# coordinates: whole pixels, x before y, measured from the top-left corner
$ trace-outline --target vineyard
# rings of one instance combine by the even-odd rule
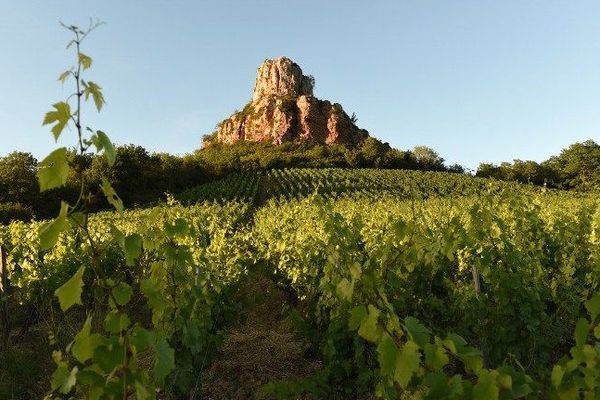
[[[593,346],[600,300],[596,295],[600,281],[600,201],[595,197],[499,183],[455,174],[372,170],[302,170],[236,175],[179,195],[181,201],[197,203],[186,207],[173,198],[167,205],[150,209],[90,215],[89,232],[96,247],[102,248],[100,277],[85,269],[94,251],[75,227],[60,233],[51,249],[44,245],[39,223],[14,222],[0,230],[11,289],[6,302],[10,326],[5,339],[18,343],[15,333],[45,322],[52,347],[67,349],[53,353],[56,369],[48,383],[57,394],[78,393],[91,397],[96,387],[104,387],[105,399],[120,394],[127,374],[119,375],[123,353],[132,353],[129,368],[136,382],[130,398],[181,398],[200,391],[203,371],[211,365],[243,305],[236,293],[260,274],[292,296],[290,311],[296,334],[309,344],[307,352],[320,366],[311,375],[296,379],[262,382],[261,394],[275,398],[358,398],[416,396],[423,398],[579,398],[579,393],[596,393],[598,348]],[[79,322],[74,340],[61,328]],[[74,307],[63,316],[52,310]],[[28,316],[32,311],[39,316],[34,323]]]
[[[322,168],[320,169],[302,168],[293,169],[275,169],[264,172],[249,172],[241,174],[230,174],[226,178],[189,189],[177,196],[181,202],[189,204],[206,201],[214,201],[218,202],[237,201],[254,202],[259,192],[259,185],[262,181],[261,199],[272,198],[279,201],[299,200],[314,195],[324,199],[333,199],[349,196],[354,197],[375,198],[386,195],[404,199],[426,199],[436,197],[476,195],[482,193],[495,193],[511,190],[522,193],[532,193],[539,192],[539,187],[528,186],[473,177],[452,173],[402,170]]]
[[[87,29],[63,25],[73,38],[66,48],[74,52],[75,64],[58,77],[73,86],[73,93],[53,106],[43,119],[57,141],[67,126],[77,134],[75,148],[57,147],[34,169],[41,192],[62,188],[70,178],[80,188],[77,196],[63,201],[54,220],[0,224],[0,399],[174,400],[179,399],[457,399],[472,400],[549,399],[600,399],[600,198],[593,192],[560,191],[451,173],[373,169],[273,169],[261,172],[240,172],[168,197],[166,203],[152,208],[126,210],[108,174],[119,167],[115,149],[106,132],[85,125],[85,104],[100,112],[105,102],[101,86],[86,77],[94,61],[80,50],[85,37],[103,23],[91,21]],[[89,184],[85,164],[94,156],[106,165],[93,185]],[[100,199],[114,211],[92,213]]]

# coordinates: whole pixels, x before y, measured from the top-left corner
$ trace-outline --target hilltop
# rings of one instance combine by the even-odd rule
[[[368,137],[368,132],[356,126],[355,119],[347,114],[340,104],[316,98],[313,94],[315,79],[311,76],[304,75],[299,65],[285,56],[275,59],[267,60],[258,68],[255,85],[251,101],[242,109],[221,122],[217,127],[216,138],[218,142],[231,144],[240,141],[269,141],[275,144],[298,140],[322,144],[340,144],[355,145]]]

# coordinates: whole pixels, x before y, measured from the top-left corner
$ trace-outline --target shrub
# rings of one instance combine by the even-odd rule
[[[0,203],[0,224],[7,224],[15,220],[23,221],[27,221],[31,220],[33,216],[31,210],[18,203]]]

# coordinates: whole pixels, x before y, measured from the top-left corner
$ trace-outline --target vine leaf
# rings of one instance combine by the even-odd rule
[[[428,367],[433,370],[440,370],[449,362],[449,358],[442,346],[435,344],[430,344],[428,343],[424,345],[425,362]]]
[[[42,225],[39,230],[40,248],[43,250],[48,250],[52,248],[56,243],[61,232],[65,230],[69,227],[69,223],[67,218],[68,208],[68,204],[62,201],[61,205],[61,209],[58,217],[55,219]]]
[[[124,246],[123,246],[125,254],[126,260],[126,266],[133,266],[136,259],[140,256],[142,249],[142,239],[140,235],[136,234],[125,236],[124,241]]]
[[[554,387],[558,388],[561,384],[565,371],[561,366],[562,365],[556,364],[553,368],[551,375],[551,380]]]
[[[170,372],[174,369],[175,365],[175,358],[174,349],[171,348],[168,343],[164,338],[157,338],[155,346],[156,359],[154,367],[154,375],[155,379],[159,382],[163,382]]]
[[[117,303],[122,306],[128,304],[133,294],[132,288],[127,283],[121,282],[111,290],[114,298]]]
[[[88,56],[83,53],[79,52],[79,61],[81,64],[84,70],[88,69],[91,67],[92,63],[92,58]]]
[[[102,344],[103,344],[103,339],[101,335],[95,334],[91,334],[91,327],[92,317],[88,316],[80,332],[75,337],[71,350],[72,354],[79,362],[83,363],[92,357],[96,348]]]
[[[83,286],[83,275],[85,271],[85,267],[81,266],[78,270],[73,277],[72,277],[64,284],[60,288],[56,289],[55,294],[58,297],[61,308],[63,311],[67,311],[70,307],[76,304],[81,304],[81,297]]]
[[[65,71],[59,76],[58,81],[59,81],[64,84],[66,80],[70,75],[72,72],[72,70],[70,69],[66,71]]]
[[[67,363],[61,362],[55,371],[52,376],[51,384],[52,390],[58,390],[62,393],[65,394],[69,393],[76,383],[76,376],[78,371],[78,367],[76,366],[70,371],[69,371]]]
[[[398,350],[395,344],[389,335],[385,334],[377,347],[378,357],[378,361],[383,375],[387,375],[394,371],[395,366],[398,353]]]
[[[411,339],[421,347],[425,346],[429,341],[431,331],[423,325],[419,323],[417,319],[413,317],[405,317],[404,324],[406,329]]]
[[[497,371],[490,372],[483,370],[479,376],[479,379],[477,383],[473,388],[473,400],[498,400],[499,396],[499,390],[498,386],[496,382],[496,374],[493,374]]]
[[[360,326],[363,320],[367,317],[368,311],[364,305],[359,305],[352,309],[350,317],[348,321],[348,325],[350,330],[357,330]]]
[[[71,117],[71,112],[70,105],[66,102],[59,102],[54,104],[53,105],[54,111],[49,111],[45,116],[43,121],[43,125],[51,124],[55,124],[51,130],[54,136],[56,142],[59,138],[62,131],[63,131]]]
[[[92,96],[93,100],[98,111],[101,111],[102,107],[105,103],[104,97],[103,96],[101,87],[95,83],[91,81],[86,81],[88,82],[83,82],[84,88],[83,94],[86,101],[88,100],[90,95]]]
[[[600,313],[600,294],[595,294],[591,299],[585,302],[585,306],[591,317],[591,321],[593,322]]]
[[[337,288],[337,295],[343,299],[350,301],[352,298],[354,287],[353,283],[348,280],[349,279],[344,278],[338,283]]]
[[[65,185],[66,183],[69,171],[69,166],[67,160],[67,149],[63,147],[55,150],[39,163],[39,169],[37,174],[41,192]]]
[[[377,324],[380,312],[377,308],[369,304],[368,307],[368,315],[362,322],[358,331],[359,335],[368,341],[372,342],[376,342],[380,336],[381,332],[381,328]]]
[[[104,150],[104,154],[108,162],[109,166],[113,165],[116,159],[116,155],[114,147],[112,143],[106,134],[102,131],[98,130],[91,138],[90,140],[95,146],[98,152]]]
[[[106,197],[108,202],[118,211],[123,211],[124,207],[122,201],[110,184],[108,180],[104,176],[102,179],[101,188]]]
[[[396,361],[396,366],[394,378],[402,388],[406,388],[408,385],[413,374],[419,369],[420,361],[420,354],[418,345],[412,341],[407,341],[397,356]]]
[[[586,318],[580,318],[577,323],[575,329],[575,336],[576,346],[579,347],[585,345],[589,331],[590,325]]]

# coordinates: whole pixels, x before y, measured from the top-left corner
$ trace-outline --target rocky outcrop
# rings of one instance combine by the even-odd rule
[[[314,81],[312,77],[304,76],[302,70],[298,65],[286,57],[270,60],[266,60],[258,69],[252,101],[255,102],[266,96],[282,96],[297,97],[302,95],[313,96]]]
[[[283,57],[272,60],[267,60],[257,69],[257,76],[251,102],[246,105],[243,110],[235,113],[218,125],[217,140],[224,143],[234,143],[240,140],[259,141],[270,141],[276,144],[280,144],[286,141],[301,140],[329,144],[356,144],[368,136],[367,131],[358,128],[352,119],[344,111],[341,105],[318,99],[313,96],[314,78],[304,75],[300,67],[288,58]]]

